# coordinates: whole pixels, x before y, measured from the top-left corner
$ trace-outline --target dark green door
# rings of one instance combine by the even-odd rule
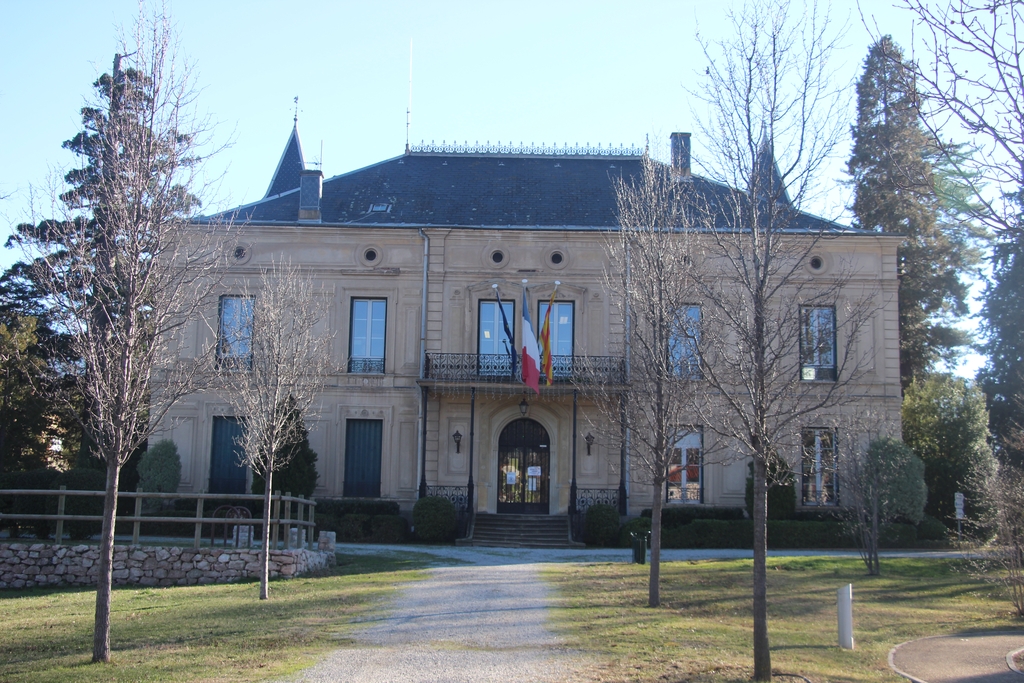
[[[344,497],[380,497],[382,438],[383,420],[371,420],[349,419],[346,426]]]
[[[550,445],[548,435],[544,427],[532,419],[524,418],[512,422],[504,428],[499,437],[498,450],[498,472],[497,513],[549,514]]]
[[[241,435],[243,428],[236,417],[214,417],[209,488],[209,493],[245,493],[247,469],[241,465],[242,448],[236,442]]]

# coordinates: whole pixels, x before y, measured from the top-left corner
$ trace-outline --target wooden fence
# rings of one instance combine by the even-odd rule
[[[216,517],[204,515],[204,502],[210,500],[230,502],[264,502],[263,494],[163,493],[138,491],[134,492],[118,492],[119,499],[135,499],[134,516],[117,515],[117,523],[133,523],[132,544],[138,545],[141,523],[172,524],[194,524],[194,547],[199,548],[201,544],[203,525],[211,525],[211,539],[218,526],[262,528],[262,518]],[[87,491],[67,490],[62,485],[59,490],[0,489],[0,497],[44,496],[57,498],[56,514],[0,513],[0,529],[6,521],[56,521],[55,543],[60,546],[64,539],[64,521],[102,522],[102,515],[65,515],[66,500],[70,497],[105,497],[105,491]],[[278,548],[281,526],[288,530],[294,527],[307,530],[306,539],[309,549],[313,550],[314,511],[317,502],[300,496],[294,497],[288,492],[283,494],[278,491],[271,497],[271,548]],[[169,500],[196,500],[195,516],[142,516],[143,500]],[[290,534],[287,530],[283,535],[284,549],[292,549]],[[299,533],[297,547],[303,545]]]

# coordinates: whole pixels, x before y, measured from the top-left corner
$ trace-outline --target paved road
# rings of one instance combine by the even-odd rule
[[[1020,672],[1011,669],[1007,661],[1008,654],[1024,648],[1024,633],[996,634],[978,633],[931,637],[903,643],[892,650],[889,657],[890,665],[896,672],[910,679],[926,683],[1023,683],[1024,679]]]
[[[540,579],[537,564],[506,564],[485,566],[443,567],[431,570],[429,579],[404,585],[388,611],[356,634],[356,647],[340,649],[292,681],[312,682],[409,683],[474,682],[489,683],[569,681],[580,662],[547,627],[546,611],[549,600],[548,589]]]

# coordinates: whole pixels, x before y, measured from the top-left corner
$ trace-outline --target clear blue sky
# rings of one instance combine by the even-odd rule
[[[211,175],[222,177],[211,208],[225,208],[262,198],[292,126],[293,98],[299,96],[299,128],[307,161],[318,159],[323,144],[323,170],[328,177],[401,154],[404,150],[410,41],[414,44],[412,140],[506,141],[643,145],[646,136],[663,141],[670,132],[695,130],[684,85],[704,70],[704,59],[693,38],[697,25],[708,38],[728,35],[723,15],[730,3],[685,0],[656,2],[521,0],[513,2],[246,2],[177,0],[167,4],[181,37],[183,51],[196,64],[201,108],[217,121],[216,141],[232,144],[210,164]],[[0,203],[0,233],[30,217],[30,186],[44,187],[48,174],[76,163],[59,145],[80,129],[79,111],[97,75],[110,70],[118,25],[131,26],[139,9],[135,0],[21,2],[0,0],[0,195],[12,195]],[[831,3],[835,26],[848,25],[843,49],[835,60],[836,80],[852,84],[858,75],[872,37],[860,17],[909,47],[912,26],[911,17],[892,8],[889,0]],[[843,172],[847,146],[825,180],[832,190],[822,212],[831,215],[848,201]],[[16,255],[0,248],[0,268],[9,265]],[[702,141],[694,137],[694,155],[699,159]],[[849,118],[854,116],[854,94],[851,86]]]

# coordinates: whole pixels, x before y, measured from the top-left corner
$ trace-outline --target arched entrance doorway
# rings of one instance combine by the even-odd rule
[[[549,514],[550,442],[546,429],[540,423],[528,418],[522,418],[509,423],[500,434],[498,445],[498,470],[497,513]]]

